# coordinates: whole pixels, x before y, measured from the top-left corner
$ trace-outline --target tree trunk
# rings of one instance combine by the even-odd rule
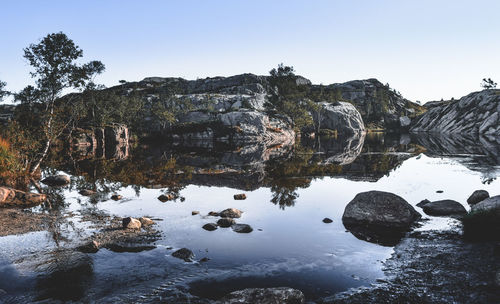
[[[43,160],[47,155],[48,154],[52,139],[52,122],[54,110],[54,101],[52,101],[50,107],[50,112],[46,127],[46,139],[44,148],[39,156],[30,170],[30,174],[34,174],[39,168]]]

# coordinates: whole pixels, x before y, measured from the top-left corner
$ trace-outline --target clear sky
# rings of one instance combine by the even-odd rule
[[[327,84],[374,77],[398,90],[407,98],[424,102],[443,98],[460,97],[472,91],[478,91],[481,78],[490,77],[500,83],[500,1],[450,1],[428,0],[408,1],[377,1],[347,0],[343,1],[201,0],[156,1],[96,0],[74,1],[0,0],[0,79],[8,82],[8,90],[18,90],[30,83],[28,65],[22,57],[22,49],[49,33],[63,31],[83,49],[86,60],[101,60],[108,70],[96,80],[108,86],[117,85],[119,80],[136,81],[149,76],[173,76],[193,79],[211,76],[226,76],[247,72],[264,75],[280,62],[294,66],[297,72],[317,83]]]

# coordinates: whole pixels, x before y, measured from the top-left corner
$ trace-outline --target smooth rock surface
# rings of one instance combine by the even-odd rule
[[[238,233],[249,233],[253,231],[253,229],[250,225],[246,224],[235,224],[231,226],[232,230]]]
[[[190,250],[186,248],[182,248],[172,253],[172,256],[177,258],[185,260],[187,262],[191,261],[195,257],[194,253]]]
[[[122,223],[123,228],[126,229],[140,229],[142,226],[141,222],[138,220],[131,217],[125,217],[127,218],[123,218]]]
[[[233,208],[228,208],[218,213],[218,214],[220,217],[231,218],[240,218],[243,212],[237,209]]]
[[[475,190],[467,200],[467,202],[469,205],[473,205],[478,203],[490,197],[488,192],[485,190]]]
[[[313,117],[317,124],[319,119],[321,129],[336,130],[339,136],[348,137],[354,135],[359,135],[365,132],[365,127],[361,115],[353,105],[347,102],[339,102],[333,103],[321,102],[322,112],[321,118],[314,114]]]
[[[463,205],[456,201],[452,200],[441,200],[437,201],[431,202],[422,206],[423,211],[427,214],[433,216],[458,216],[465,215],[467,212]]]

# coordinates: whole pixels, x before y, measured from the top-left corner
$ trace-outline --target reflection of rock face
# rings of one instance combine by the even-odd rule
[[[326,159],[322,160],[320,164],[333,164],[346,165],[354,162],[361,152],[363,147],[365,136],[364,132],[359,135],[355,135],[345,139],[339,139],[321,140],[321,145],[319,151],[324,153]]]
[[[458,100],[432,107],[413,124],[411,131],[419,132],[424,131],[451,134],[464,134],[475,135],[479,134],[496,137],[500,136],[500,90],[484,90],[484,91],[472,93]]]
[[[412,135],[412,141],[426,148],[425,154],[434,157],[446,156],[457,157],[458,161],[471,170],[478,171],[488,174],[493,173],[494,167],[500,165],[500,143],[489,141],[485,136],[476,136],[453,134],[433,134],[420,133]]]
[[[80,129],[75,130],[72,135],[72,145],[81,156],[86,156],[105,157],[109,159],[113,159],[122,160],[128,158],[129,140],[129,135],[127,126],[120,124],[115,124],[101,128],[94,128],[90,130]]]
[[[323,110],[320,127],[323,129],[336,130],[340,136],[346,136],[359,135],[365,131],[365,127],[361,115],[352,104],[345,102],[339,102],[332,104],[325,102],[321,104]],[[318,115],[312,115],[317,121],[318,119]]]

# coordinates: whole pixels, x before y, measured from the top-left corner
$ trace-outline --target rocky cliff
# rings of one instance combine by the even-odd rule
[[[479,92],[475,92],[459,99],[432,105],[427,112],[414,121],[411,127],[411,132],[430,132],[446,134],[456,134],[479,135],[490,138],[490,140],[500,142],[500,90],[484,90]]]
[[[155,118],[155,112],[164,107],[172,108],[172,103],[176,104],[176,116],[179,123],[214,120],[216,114],[245,110],[263,111],[272,94],[278,92],[276,87],[272,86],[270,77],[250,74],[244,74],[228,77],[217,77],[193,80],[187,80],[180,78],[170,78],[150,77],[138,82],[127,83],[107,89],[125,96],[139,96],[147,101],[143,109],[146,113],[144,121],[151,129],[162,129],[162,122]],[[314,85],[308,80],[300,76],[295,76],[295,84],[299,87],[303,98],[318,102],[324,102],[331,103],[340,101],[352,103],[360,113],[365,125],[384,128],[386,124],[384,118],[390,113],[399,124],[399,118],[403,117],[408,120],[424,112],[425,108],[402,97],[399,93],[375,79],[349,81],[345,83],[328,85]],[[391,125],[392,128],[400,127]]]

